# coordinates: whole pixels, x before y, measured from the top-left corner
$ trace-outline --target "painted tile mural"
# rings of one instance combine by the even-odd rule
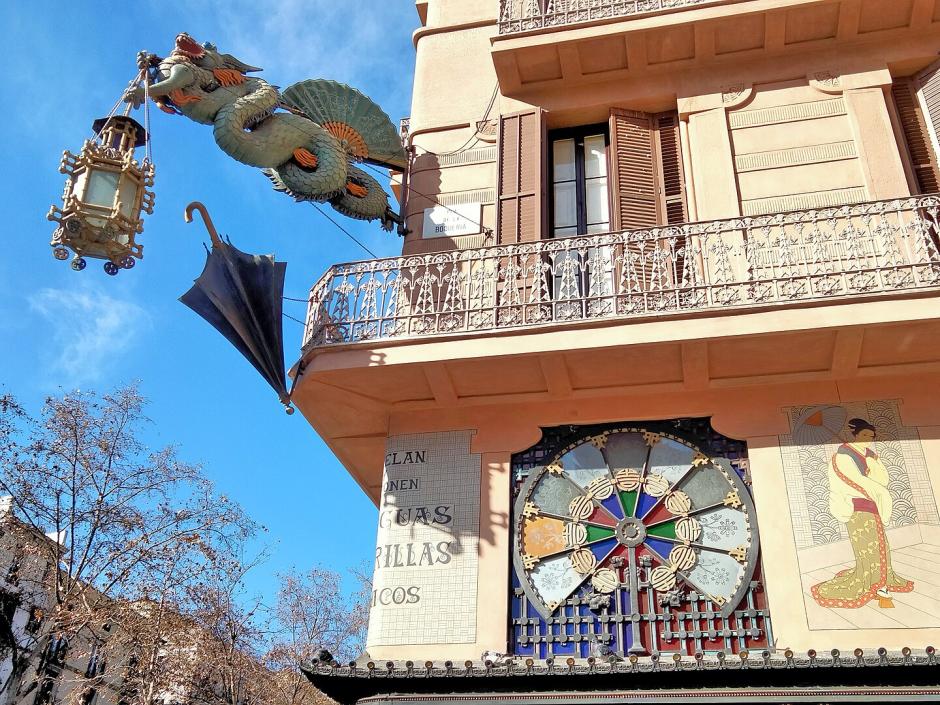
[[[940,519],[917,429],[901,426],[896,400],[881,400],[835,405],[787,408],[792,433],[779,437],[809,630],[940,627]]]
[[[476,624],[481,466],[481,456],[470,452],[471,430],[393,436],[387,440],[382,496],[380,509],[367,646],[473,643],[476,638]]]

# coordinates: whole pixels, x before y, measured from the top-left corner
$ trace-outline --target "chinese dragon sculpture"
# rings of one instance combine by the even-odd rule
[[[328,202],[340,213],[360,220],[379,220],[387,231],[401,220],[388,204],[388,196],[377,180],[354,164],[363,161],[395,169],[404,169],[407,159],[397,130],[387,115],[364,94],[348,86],[330,80],[304,80],[282,91],[260,78],[247,75],[261,70],[220,52],[210,43],[200,44],[185,32],[176,37],[174,50],[165,59],[150,54],[143,57],[150,69],[150,84],[129,89],[123,99],[138,107],[148,94],[163,111],[184,116],[196,122],[213,126],[214,139],[220,148],[233,159],[262,169],[276,189],[300,201]]]

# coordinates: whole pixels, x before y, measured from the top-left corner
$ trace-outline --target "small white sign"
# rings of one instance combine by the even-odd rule
[[[462,235],[470,235],[482,232],[481,224],[482,214],[482,202],[447,206],[437,206],[424,210],[423,233],[423,238],[444,237],[452,237]]]

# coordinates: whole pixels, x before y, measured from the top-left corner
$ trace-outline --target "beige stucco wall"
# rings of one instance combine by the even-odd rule
[[[537,443],[542,426],[628,421],[644,421],[692,416],[709,416],[716,430],[733,438],[746,439],[760,536],[764,583],[771,613],[776,648],[799,651],[839,649],[920,647],[940,640],[940,616],[924,612],[925,628],[855,629],[810,629],[800,573],[820,567],[798,562],[781,452],[781,437],[791,431],[784,411],[787,407],[836,404],[883,399],[897,400],[903,425],[917,429],[935,498],[940,498],[940,409],[933,409],[931,389],[940,388],[940,375],[922,377],[893,377],[854,382],[772,385],[725,391],[706,391],[684,395],[618,396],[571,402],[521,404],[393,415],[389,435],[475,427],[471,452],[482,454],[482,467],[477,619],[477,641],[471,644],[403,645],[369,649],[373,658],[474,660],[485,650],[506,653],[510,558],[510,456]],[[913,542],[904,538],[909,528],[889,531],[889,541],[898,548]],[[898,602],[896,617],[910,619],[912,608]],[[920,591],[924,583],[915,579]]]
[[[677,108],[683,120],[682,139],[691,216],[700,220],[836,205],[848,202],[898,197],[911,193],[903,153],[891,123],[890,90],[892,74],[907,75],[936,55],[936,31],[913,32],[902,40],[867,30],[862,43],[842,26],[846,21],[821,6],[787,13],[785,26],[779,26],[784,9],[800,3],[781,1],[778,15],[753,14],[756,8],[769,13],[774,3],[742,3],[703,9],[698,13],[667,14],[616,24],[586,25],[566,32],[534,33],[517,38],[498,35],[496,0],[429,0],[427,25],[415,32],[416,62],[410,137],[417,154],[413,178],[405,252],[412,253],[489,244],[481,236],[422,240],[422,214],[436,200],[447,206],[469,202],[483,202],[483,226],[495,226],[496,152],[494,141],[476,140],[477,122],[537,106],[546,110],[548,129],[604,121],[612,107],[655,112]],[[624,55],[622,70],[597,59],[612,52]],[[479,151],[464,164],[455,165],[451,150]],[[449,156],[439,168],[427,151]],[[702,24],[682,26],[682,18],[700,17]],[[513,64],[496,72],[512,54]],[[525,82],[526,74],[546,79]],[[498,86],[490,114],[485,111]]]
[[[908,75],[933,60],[939,47],[937,29],[895,28],[892,34],[855,36],[864,23],[848,28],[834,3],[768,2],[742,3],[707,10],[516,37],[499,37],[496,22],[497,0],[428,0],[426,26],[415,32],[416,64],[410,139],[416,151],[405,253],[487,245],[482,236],[422,239],[422,210],[434,203],[482,202],[483,225],[494,228],[498,149],[492,135],[478,135],[479,122],[536,106],[545,109],[549,129],[604,121],[612,106],[650,112],[679,110],[690,214],[704,220],[907,195],[911,191],[889,103],[892,75]],[[571,329],[510,336],[427,341],[326,353],[312,360],[309,375],[345,368],[382,366],[382,385],[409,393],[386,403],[374,377],[361,376],[363,398],[343,408],[340,393],[326,435],[340,437],[364,404],[374,416],[360,439],[340,442],[357,459],[375,456],[388,435],[473,429],[472,452],[481,454],[481,511],[476,642],[468,644],[401,645],[372,648],[372,658],[475,660],[484,650],[506,651],[509,574],[510,457],[538,441],[540,426],[710,416],[717,431],[748,442],[769,601],[778,648],[825,650],[923,645],[940,639],[940,629],[810,630],[784,479],[780,437],[788,432],[785,407],[876,399],[898,399],[904,423],[919,431],[934,493],[940,493],[940,416],[930,390],[940,388],[936,356],[901,361],[904,346],[890,342],[879,366],[865,368],[861,328],[909,316],[921,317],[936,330],[934,301],[925,300],[861,302],[848,307],[782,308],[738,316],[731,322],[705,318],[648,320],[602,329]],[[743,337],[799,330],[779,343],[743,341]],[[816,333],[852,324],[860,327],[820,341]],[[692,15],[703,18],[695,27],[680,25]],[[371,493],[374,478],[356,477]],[[336,389],[311,390],[325,400]],[[792,18],[784,9],[805,4]],[[754,7],[767,15],[743,14]]]

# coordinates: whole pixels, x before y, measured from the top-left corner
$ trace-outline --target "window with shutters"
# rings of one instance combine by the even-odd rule
[[[654,114],[615,109],[610,114],[612,205],[613,230],[638,230],[681,224],[688,221],[682,163],[678,112]],[[630,240],[624,245],[625,251],[616,255],[624,271],[616,274],[623,287],[636,292],[653,292],[681,285],[687,265],[688,246],[682,231],[668,231],[659,238],[646,238],[639,241]]]
[[[687,222],[687,214],[677,111],[655,114],[618,109],[612,109],[610,118],[613,218],[614,230],[640,229]]]
[[[610,196],[608,178],[608,136],[606,123],[556,131],[549,133],[551,219],[549,237],[562,237],[610,232]],[[583,315],[583,310],[575,314],[570,310],[571,306],[583,307],[583,298],[593,296],[608,296],[611,290],[612,260],[609,246],[581,251],[561,252],[551,256],[549,264],[553,274],[551,285],[554,299],[558,301],[578,300],[578,304],[566,304],[566,316]]]
[[[892,95],[906,150],[906,157],[914,176],[918,193],[932,193],[940,191],[940,169],[937,156],[936,128],[940,126],[940,66],[934,66],[916,76],[893,79]]]
[[[552,162],[552,224],[551,235],[555,237],[610,232],[607,144],[607,126],[603,124],[569,130],[557,131],[550,133]]]

